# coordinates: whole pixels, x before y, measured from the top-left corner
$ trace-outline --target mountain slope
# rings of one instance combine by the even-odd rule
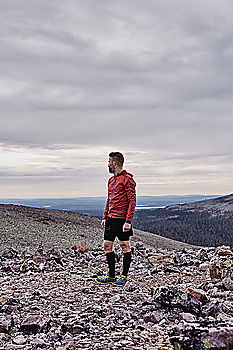
[[[94,247],[102,245],[103,235],[103,231],[100,225],[100,219],[83,214],[68,211],[49,209],[45,209],[7,204],[0,204],[0,250],[2,250],[7,246],[23,248],[28,246],[36,248],[41,244],[47,248],[51,248],[55,246],[62,248],[70,247],[84,241],[88,242],[89,245]],[[192,247],[190,245],[146,232],[138,230],[134,230],[134,235],[132,241],[142,241],[146,246],[155,248],[182,249]]]
[[[233,245],[233,194],[228,195],[207,200],[190,203],[172,205],[156,210],[143,210],[135,214],[134,226],[138,229],[158,234],[165,237],[195,245],[204,246]]]
[[[180,204],[167,206],[165,209],[170,210],[179,210],[200,211],[205,211],[217,216],[233,216],[233,194],[229,194],[229,195],[218,197],[217,198],[200,201],[195,202],[191,203]]]

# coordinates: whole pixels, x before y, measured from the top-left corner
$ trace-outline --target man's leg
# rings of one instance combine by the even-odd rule
[[[131,253],[131,249],[130,242],[129,240],[127,241],[120,241],[120,245],[122,249],[123,253],[123,268],[122,275],[127,277],[130,266],[132,258]]]
[[[115,278],[115,254],[113,250],[113,244],[114,242],[106,240],[104,240],[104,249],[106,256],[109,269],[109,275],[111,278]]]

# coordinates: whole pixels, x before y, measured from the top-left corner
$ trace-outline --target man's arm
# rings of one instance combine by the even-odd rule
[[[109,196],[108,199],[107,199],[103,215],[101,223],[101,225],[104,229],[105,225],[106,219],[108,215],[109,205]]]
[[[131,227],[131,222],[133,218],[135,210],[136,204],[136,188],[135,190],[136,185],[135,181],[131,178],[132,179],[127,179],[125,186],[125,188],[129,204],[126,218],[126,222],[124,225],[123,229],[126,233]]]
[[[109,181],[111,180],[108,180],[108,198],[107,198],[105,207],[101,223],[101,225],[104,229],[105,225],[106,219],[108,215],[109,207]]]

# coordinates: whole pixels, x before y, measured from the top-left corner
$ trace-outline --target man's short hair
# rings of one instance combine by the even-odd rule
[[[111,152],[109,155],[109,157],[112,157],[114,161],[115,160],[120,166],[123,166],[124,160],[124,155],[123,157],[122,153],[118,152]]]

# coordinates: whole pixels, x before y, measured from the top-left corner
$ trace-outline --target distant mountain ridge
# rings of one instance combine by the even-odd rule
[[[207,212],[212,214],[212,216],[233,216],[233,193],[231,194],[211,199],[208,199],[191,203],[179,204],[166,206],[165,209],[168,210],[177,210],[194,211],[198,211]]]
[[[106,197],[73,197],[71,198],[24,198],[10,198],[0,199],[0,203],[5,204],[25,205],[26,206],[42,208],[48,208],[62,210],[67,210],[76,212],[80,212],[86,214],[100,217],[102,216],[106,201]],[[137,196],[137,210],[145,209],[160,208],[170,205],[183,203],[187,203],[194,202],[217,197],[216,195],[197,195],[174,195],[152,196]]]

